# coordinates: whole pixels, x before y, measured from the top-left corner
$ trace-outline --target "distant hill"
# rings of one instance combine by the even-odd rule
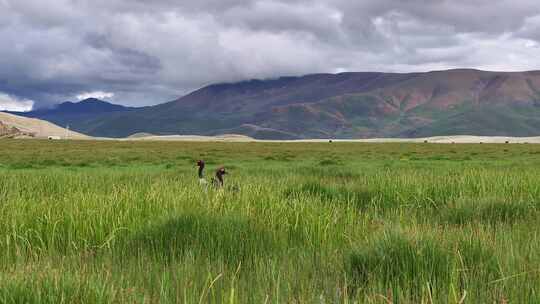
[[[58,105],[52,109],[49,109],[34,111],[36,113],[46,113],[53,114],[51,113],[59,114],[63,113],[80,114],[102,113],[122,111],[128,110],[129,108],[119,105],[114,104],[94,98],[89,98],[75,103],[70,101],[62,103]]]
[[[89,121],[97,119],[106,114],[114,113],[125,112],[135,109],[135,108],[121,106],[97,99],[93,98],[89,98],[76,103],[70,101],[59,104],[52,108],[48,109],[39,109],[28,112],[7,112],[15,115],[46,120],[61,126],[69,125],[72,128],[76,130],[81,130],[85,129],[85,124]]]
[[[97,136],[123,137],[142,132],[159,135],[182,134],[215,135],[228,133],[241,134],[261,139],[338,138],[406,137],[422,137],[442,135],[531,136],[540,134],[540,71],[507,73],[463,69],[404,74],[371,72],[365,73],[317,74],[298,77],[286,77],[270,80],[253,80],[236,83],[210,85],[171,102],[149,107],[114,111],[106,111],[71,124],[74,129]]]
[[[67,130],[51,123],[43,120],[32,118],[23,117],[7,113],[0,112],[0,138],[13,138],[24,137],[47,138],[50,136],[58,138],[83,139],[88,139],[89,137],[83,134]]]

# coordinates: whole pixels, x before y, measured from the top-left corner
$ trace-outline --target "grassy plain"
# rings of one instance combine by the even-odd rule
[[[489,145],[449,144],[259,143],[118,142],[9,140],[0,142],[0,303],[507,303],[540,303],[540,145],[514,144]],[[226,185],[237,185],[239,190],[202,191],[196,176],[195,160],[206,159],[208,175],[219,165],[225,165],[231,173],[226,179]]]

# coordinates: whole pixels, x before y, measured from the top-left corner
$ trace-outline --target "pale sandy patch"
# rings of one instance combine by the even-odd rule
[[[5,124],[9,126],[14,127],[25,133],[34,134],[35,138],[47,138],[50,136],[63,139],[67,137],[67,138],[72,139],[91,139],[91,137],[85,135],[77,132],[67,130],[54,124],[47,121],[32,118],[28,118],[6,113],[0,112],[0,121]]]

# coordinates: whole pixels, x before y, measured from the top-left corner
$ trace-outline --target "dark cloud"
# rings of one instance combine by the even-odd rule
[[[407,72],[462,67],[503,70],[540,69],[539,47],[540,39],[540,2],[533,0],[369,0],[362,1],[336,0],[212,0],[187,1],[165,0],[49,0],[46,4],[41,0],[0,0],[0,38],[4,47],[0,48],[0,103],[10,104],[35,102],[36,106],[46,106],[66,100],[76,100],[78,96],[107,96],[120,103],[132,105],[156,104],[173,99],[209,83],[322,72],[379,70]]]

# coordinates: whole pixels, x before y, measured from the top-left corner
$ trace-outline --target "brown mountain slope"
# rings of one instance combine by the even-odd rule
[[[497,72],[489,72],[473,70],[452,70],[424,73],[408,80],[394,85],[387,86],[371,93],[391,102],[405,110],[409,110],[422,105],[429,104],[434,107],[442,109],[464,103],[510,103],[536,100],[540,91],[540,72],[505,73]]]
[[[93,135],[118,137],[140,132],[156,134],[193,134],[210,135],[240,130],[244,134],[261,138],[296,138],[331,137],[356,138],[378,136],[446,135],[450,132],[484,135],[535,135],[540,133],[537,121],[540,116],[540,72],[524,72],[508,73],[461,69],[454,70],[404,74],[390,73],[362,73],[318,74],[299,77],[287,77],[271,80],[252,80],[239,83],[210,85],[169,103],[126,112],[106,115],[93,121],[86,121],[80,130]]]

